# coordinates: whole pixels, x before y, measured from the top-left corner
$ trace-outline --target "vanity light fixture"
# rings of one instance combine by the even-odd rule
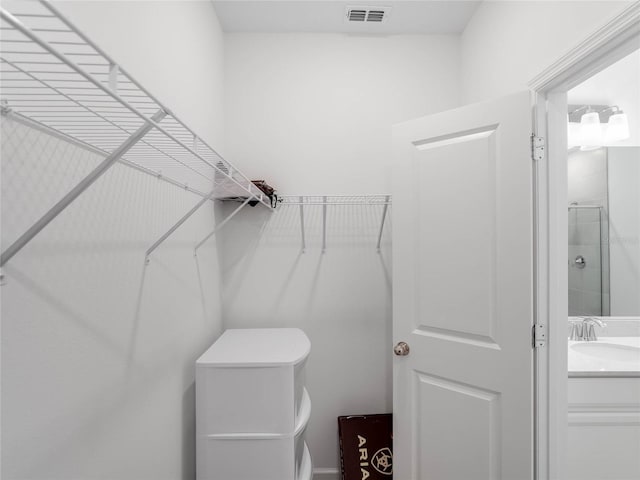
[[[568,142],[568,147],[571,148],[580,146],[581,144],[580,123],[568,121],[567,123],[568,127],[568,136],[567,134]]]
[[[630,134],[627,115],[617,106],[613,106],[608,109],[615,111],[609,118],[604,140],[606,144],[621,141],[629,138]]]
[[[629,138],[630,134],[627,115],[617,106],[595,105],[571,105],[568,114],[568,148],[579,147],[583,151],[595,149],[607,145],[611,145]]]
[[[599,113],[593,110],[589,107],[586,112],[581,116],[580,125],[580,138],[581,150],[591,150],[602,146],[603,142],[603,133]]]

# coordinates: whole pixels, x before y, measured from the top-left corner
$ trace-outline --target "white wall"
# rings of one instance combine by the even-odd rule
[[[223,296],[225,328],[301,327],[310,338],[312,347],[306,370],[306,385],[312,401],[312,414],[306,438],[316,468],[338,469],[337,417],[341,415],[387,413],[392,412],[391,327],[391,291],[390,222],[386,226],[382,252],[375,251],[382,210],[381,206],[330,206],[327,212],[327,251],[321,252],[322,224],[322,206],[305,207],[306,252],[301,254],[299,207],[282,205],[273,215],[258,207],[245,209],[219,236],[218,243],[224,280]]]
[[[221,311],[217,257],[212,243],[194,261],[193,244],[213,228],[213,208],[210,204],[186,223],[155,253],[149,266],[144,266],[144,251],[200,198],[118,163],[3,268],[8,281],[2,288],[2,479],[67,479],[160,480],[192,479],[195,475],[194,361],[221,332]],[[73,21],[197,131],[215,146],[222,137],[222,35],[210,2],[72,2],[59,5]],[[97,157],[8,120],[2,120],[2,243],[3,249],[97,163]]]
[[[196,133],[218,151],[224,155],[224,105],[223,98],[224,36],[212,3],[207,0],[90,0],[55,0],[56,6],[78,27],[113,58],[120,65],[181,119]]]
[[[611,315],[624,316],[639,316],[640,310],[640,234],[640,147],[609,147],[608,151],[609,161],[609,231],[611,274]]]
[[[632,2],[628,1],[501,1],[489,0],[481,3],[461,36],[462,97],[465,103],[472,103],[526,89],[528,82],[577,44]]]
[[[225,42],[226,144],[230,160],[242,164],[252,178],[265,178],[286,195],[390,193],[391,153],[391,125],[397,122],[458,106],[458,40],[456,36],[404,36],[376,37],[329,34],[229,34]],[[338,471],[338,465],[337,415],[391,412],[391,258],[387,235],[380,255],[375,248],[382,212],[382,207],[346,206],[328,208],[327,252],[321,253],[322,218],[320,206],[306,208],[305,217],[308,252],[300,254],[300,224],[298,207],[287,205],[271,216],[249,208],[218,238],[224,282],[223,298],[225,327],[301,326],[311,339],[312,350],[306,379],[314,410],[306,436],[316,468]]]
[[[215,338],[221,327],[214,241],[195,264],[190,246],[212,226],[212,212],[204,210],[177,231],[146,269],[141,265],[145,248],[196,201],[195,197],[118,165],[6,266],[7,284],[2,287],[3,478],[56,479],[166,479],[193,478],[193,361]],[[284,194],[352,194],[389,192],[391,169],[390,127],[394,123],[518,89],[623,4],[616,2],[483,2],[463,36],[366,36],[327,34],[233,34],[223,37],[210,1],[110,2],[59,2],[60,9],[199,134],[253,178],[266,178]],[[258,208],[245,210],[217,241],[223,277],[224,327],[301,325],[313,340],[308,382],[315,408],[308,435],[316,466],[337,469],[337,415],[390,411],[390,262],[387,242],[379,256],[374,249],[380,211],[349,206],[329,216],[328,250],[323,256],[319,250],[320,209],[307,212],[308,252],[300,256],[297,209],[289,206],[269,217]],[[3,244],[15,236],[97,160],[63,149],[54,164],[40,154],[52,146],[17,125],[3,124],[3,148],[38,164],[13,163],[3,175]],[[546,35],[534,35],[542,24]],[[35,157],[25,151],[35,144]]]
[[[391,159],[391,124],[457,106],[459,89],[458,36],[368,36],[329,34],[228,34],[225,42],[226,140],[230,160],[242,165],[251,178],[267,178],[283,194],[345,194],[386,193],[390,191]]]

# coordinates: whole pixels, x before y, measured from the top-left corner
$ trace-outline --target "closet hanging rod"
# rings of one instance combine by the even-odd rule
[[[2,266],[17,253],[54,219],[82,193],[98,179],[143,136],[152,128],[151,122],[147,122],[134,133],[119,147],[110,154],[79,183],[12,244],[4,251],[0,257],[0,267]],[[167,114],[160,109],[152,118],[155,120],[160,120]]]
[[[296,194],[289,194],[281,196],[284,198],[320,198],[324,197],[331,198],[357,198],[361,199],[382,198],[386,197],[389,193],[373,193],[371,194],[308,194],[304,195]]]
[[[62,21],[68,29],[72,30],[82,41],[89,45],[112,65],[117,66],[118,70],[122,74],[143,93],[157,104],[161,106],[167,111],[170,111],[159,100],[138,82],[123,68],[116,62],[102,49],[96,44],[80,30],[73,25],[60,10],[53,6],[53,4],[48,0],[40,0],[40,3],[52,13],[56,17]],[[195,135],[186,125],[182,124],[185,129],[194,135]],[[207,145],[213,152],[220,156],[214,149]]]
[[[328,206],[383,206],[382,210],[381,221],[377,239],[376,248],[378,252],[381,252],[381,245],[384,228],[389,206],[392,204],[392,197],[388,194],[383,195],[330,195],[296,196],[288,195],[279,197],[281,201],[281,205],[299,206],[300,212],[301,244],[301,252],[305,254],[306,248],[306,244],[304,210],[304,206],[322,206],[322,245],[321,249],[322,253],[326,253],[327,243],[327,224]]]
[[[37,36],[33,31],[25,26],[20,20],[3,8],[0,8],[0,17],[33,42],[60,61],[61,63],[70,67],[87,81],[92,84],[99,90],[111,97],[115,99],[130,111],[139,117],[143,120],[147,120],[147,117],[96,79],[90,74],[71,61],[62,53]],[[32,62],[30,61],[21,63],[33,64],[52,64],[49,62]],[[60,95],[66,96],[54,87],[46,85]],[[47,8],[52,8],[48,2],[40,1]],[[95,45],[91,42],[87,41],[92,47],[97,50]],[[163,108],[164,111],[170,114],[170,109]],[[3,56],[10,52],[2,51]],[[161,102],[155,102],[162,108]],[[41,80],[34,78],[35,81],[39,81],[44,84]],[[8,63],[19,63],[21,62],[10,62],[3,60]],[[60,19],[64,21],[63,17],[60,15]],[[152,123],[152,126],[158,126]]]
[[[109,153],[59,131],[49,126],[36,121],[19,113],[2,109],[2,115],[29,127],[51,136],[58,138],[102,157],[106,157]],[[124,158],[120,158],[117,162],[126,166],[170,184],[201,197],[206,197],[207,193],[197,190],[166,175],[159,171],[155,171],[132,162]]]
[[[311,206],[315,205],[319,206],[328,205],[360,205],[364,206],[369,205],[380,205],[391,204],[391,196],[387,194],[375,194],[373,195],[310,195],[306,196],[294,195],[289,195],[279,196],[282,205],[290,205]]]
[[[89,148],[105,157],[99,166],[69,192],[10,246],[1,256],[0,265],[4,264],[116,162],[121,162],[192,191],[206,200],[239,196],[254,198],[270,210],[271,206],[261,191],[246,177],[184,124],[166,107],[130,76],[101,49],[75,27],[47,0],[28,4],[35,7],[28,12],[12,14],[0,6],[0,17],[3,21],[0,59],[2,67],[0,82],[2,113],[15,115],[30,120],[42,130],[47,127],[57,132],[59,138],[73,139],[75,144]],[[165,162],[173,175],[170,179],[157,172],[159,163],[164,171]],[[195,182],[180,182],[174,178],[178,174]],[[212,185],[216,187],[212,193],[204,194]],[[46,9],[46,14],[37,13],[37,8]],[[46,17],[47,25],[37,22]]]
[[[103,57],[143,93],[150,99],[166,111],[186,130],[194,137],[196,137],[217,157],[224,161],[223,157],[213,148],[199,137],[188,127],[182,122],[165,106],[133,77],[103,50],[72,24],[60,10],[53,6],[49,0],[40,0],[40,3],[59,19],[71,30]],[[223,174],[226,173],[217,166],[211,164],[184,144],[167,133],[160,127],[156,125],[158,129],[170,138],[182,145],[203,161],[207,163],[217,171]],[[256,193],[252,187],[251,181],[240,172],[233,169],[248,182],[249,187],[249,193]],[[260,202],[271,209],[271,206],[264,201],[260,195]],[[126,102],[114,92],[110,92],[114,96],[120,98],[122,102]],[[244,186],[238,183],[238,186],[245,188]],[[230,180],[235,182],[232,176]],[[101,88],[103,84],[99,84]]]
[[[281,205],[302,206],[329,206],[333,205],[338,206],[379,206],[392,205],[391,201],[373,202],[366,203],[362,202],[331,202],[282,202]]]
[[[58,62],[46,62],[30,60],[22,63],[36,64],[66,65],[84,80],[64,78],[57,81],[65,83],[72,81],[86,81],[103,94],[119,103],[129,113],[117,114],[111,111],[111,115],[132,115],[145,122],[151,122],[152,126],[182,149],[218,173],[226,176],[229,181],[248,193],[257,195],[260,202],[271,209],[269,204],[260,196],[258,191],[244,175],[227,162],[212,148],[198,137],[160,102],[116,64],[108,55],[81,32],[58,10],[47,0],[40,0],[39,4],[51,12],[55,18],[63,23],[66,29],[54,29],[54,30],[72,34],[82,40],[86,46],[92,49],[110,65],[110,76],[113,71],[126,77],[124,82],[134,86],[157,105],[167,112],[176,125],[165,129],[138,108],[119,96],[113,87],[113,81],[108,82],[112,88],[108,88],[78,65],[89,65],[85,62],[76,64],[37,35],[16,17],[25,15],[17,14],[15,16],[4,9],[0,8],[1,18],[13,28],[44,51],[39,53],[52,55]],[[29,75],[30,80],[38,82],[62,97],[102,119],[108,121],[100,113],[66,94],[46,80]],[[179,133],[183,136],[187,133],[198,140],[209,153],[220,161],[212,163],[183,141],[175,136],[173,132]],[[3,53],[2,62],[16,68],[16,72],[29,73],[17,66],[18,61],[11,62],[4,58],[7,53]],[[58,74],[70,75],[69,73],[53,69],[49,71],[45,69],[44,71],[53,75]],[[81,52],[67,54],[71,56],[83,54]],[[38,31],[44,31],[49,29],[33,28]],[[235,179],[231,172],[242,179]],[[115,123],[110,122],[114,127],[118,127]],[[32,53],[27,50],[20,53]],[[98,62],[96,66],[105,66]],[[6,30],[11,30],[11,28],[2,27]]]

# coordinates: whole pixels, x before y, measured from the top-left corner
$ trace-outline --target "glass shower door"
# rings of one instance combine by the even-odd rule
[[[605,213],[603,207],[596,205],[570,205],[568,209],[568,231],[569,243],[568,248],[569,276],[568,280],[569,288],[568,294],[569,316],[605,316],[609,314],[609,298],[607,274],[608,270],[605,219]]]

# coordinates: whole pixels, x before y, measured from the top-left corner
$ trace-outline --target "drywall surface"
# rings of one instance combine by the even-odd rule
[[[640,147],[610,147],[608,151],[609,161],[609,233],[611,268],[611,315],[620,316],[639,316],[640,309],[640,256]]]
[[[229,159],[243,165],[250,177],[267,179],[283,195],[348,195],[389,193],[393,171],[391,133],[392,124],[458,106],[458,36],[366,36],[331,34],[227,34],[225,44],[226,142]],[[225,328],[298,326],[308,334],[313,345],[306,378],[314,409],[306,436],[316,468],[326,473],[338,470],[337,415],[391,412],[391,360],[391,268],[389,244],[385,244],[380,255],[375,248],[382,215],[382,206],[329,206],[327,213],[327,251],[321,252],[322,206],[304,208],[307,253],[301,254],[300,210],[295,206],[287,206],[270,216],[248,208],[218,240],[224,279],[223,302]]]
[[[214,341],[222,328],[217,257],[213,242],[202,248],[197,259],[193,255],[193,245],[214,227],[214,208],[210,203],[189,220],[154,253],[148,266],[143,262],[146,249],[201,198],[192,194],[118,163],[3,267],[7,283],[2,288],[2,478],[38,480],[98,479],[125,480],[194,479],[195,470],[194,360]],[[220,139],[222,37],[209,2],[150,3],[112,2],[75,2],[60,4],[72,19],[129,70],[209,141]],[[2,245],[3,249],[99,162],[95,155],[2,117]],[[191,71],[184,72],[186,59],[201,58]]]
[[[172,0],[94,1],[56,0],[55,5],[75,24],[179,118],[186,122],[193,131],[220,153],[224,154],[224,122],[223,81],[224,36],[211,1],[202,0]]]
[[[461,60],[462,92],[464,103],[472,103],[526,89],[528,82],[568,51],[622,10],[633,2],[615,1],[485,1],[481,3],[461,36]]]
[[[306,206],[304,212],[306,252],[302,254],[299,206],[281,206],[273,215],[260,208],[245,208],[220,235],[217,241],[224,281],[223,290],[225,328],[298,327],[304,330],[311,340],[311,352],[306,368],[306,385],[312,402],[312,414],[305,438],[311,452],[315,468],[334,473],[339,470],[337,417],[341,415],[388,413],[392,411],[392,383],[390,218],[388,216],[380,254],[375,249],[382,216],[382,206],[361,206],[328,206],[327,211],[326,253],[322,253],[322,206]]]
[[[144,251],[200,198],[123,165],[116,165],[2,268],[7,280],[2,289],[2,401],[3,479],[119,479],[126,480],[191,478],[194,470],[194,360],[213,341],[221,328],[216,256],[211,247],[194,262],[193,244],[213,227],[213,208],[204,208],[169,239],[145,266]],[[5,248],[97,162],[97,157],[3,118],[2,127],[2,244]]]
[[[391,124],[458,106],[459,78],[458,37],[453,35],[367,36],[331,34],[227,34],[225,44],[226,145],[230,161],[240,163],[251,178],[265,178],[285,195],[389,193],[392,170],[391,147]]]

